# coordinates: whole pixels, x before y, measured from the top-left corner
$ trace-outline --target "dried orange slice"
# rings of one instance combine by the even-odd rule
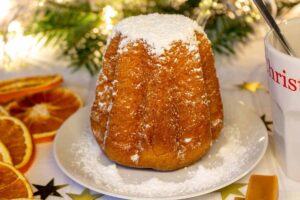
[[[10,103],[7,107],[9,114],[20,119],[28,128],[33,137],[36,142],[42,142],[51,141],[54,137],[57,130],[63,123],[66,119],[76,111],[83,105],[82,101],[76,94],[71,91],[67,89],[61,88],[57,88],[46,92],[39,93],[29,96],[23,98]]]
[[[0,132],[1,130],[0,138],[1,142],[5,145],[8,150],[12,160],[13,165],[17,168],[20,169],[24,168],[29,162],[31,157],[33,153],[33,147],[31,135],[26,127],[21,121],[16,118],[8,116],[0,116]]]
[[[4,115],[8,115],[7,111],[1,106],[0,107],[0,116]]]
[[[4,144],[0,141],[0,161],[10,164],[12,164],[12,162],[10,154],[8,150]]]
[[[32,199],[33,195],[32,190],[30,185],[24,176],[15,168],[13,166],[3,162],[0,162],[0,199],[5,199],[28,198]]]
[[[14,99],[28,95],[51,89],[57,86],[63,82],[63,80],[62,76],[58,75],[49,75],[47,76],[38,76],[23,78],[14,79],[10,80],[6,80],[0,81],[0,103],[6,103]]]

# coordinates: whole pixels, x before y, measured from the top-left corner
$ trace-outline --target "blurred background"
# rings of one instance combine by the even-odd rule
[[[214,50],[217,55],[231,56],[235,54],[261,31],[260,26],[266,31],[265,25],[251,0],[116,0],[112,1],[104,0],[1,0],[0,5],[0,71],[16,71],[27,67],[46,68],[53,66],[69,67],[73,70],[83,69],[92,75],[97,73],[101,66],[102,55],[105,48],[106,40],[115,24],[123,18],[135,15],[157,12],[183,14],[197,21],[205,30],[212,43]],[[300,0],[265,0],[266,4],[278,21],[294,17],[300,16]]]

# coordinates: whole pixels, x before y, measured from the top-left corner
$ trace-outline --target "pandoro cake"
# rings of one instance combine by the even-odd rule
[[[114,28],[108,40],[102,68],[100,72],[96,88],[96,96],[91,109],[91,125],[92,131],[98,143],[109,159],[121,165],[138,168],[150,168],[158,170],[174,170],[190,165],[203,157],[219,134],[223,126],[223,112],[218,80],[215,69],[213,55],[210,42],[203,30],[196,22],[184,16],[178,15],[156,14],[151,14],[126,18],[119,22]]]

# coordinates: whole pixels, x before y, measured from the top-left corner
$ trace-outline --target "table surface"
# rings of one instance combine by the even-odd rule
[[[265,115],[266,121],[272,121],[270,102],[270,97],[267,91],[266,70],[264,58],[264,54],[263,37],[256,36],[247,43],[236,47],[239,53],[237,55],[229,57],[225,56],[216,56],[216,66],[222,91],[227,91],[231,92],[233,101],[242,101],[253,109],[260,116]],[[92,197],[95,192],[91,191],[83,191],[86,189],[76,183],[66,176],[58,167],[54,159],[53,152],[53,143],[36,144],[36,153],[33,164],[25,174],[31,184],[34,184],[33,191],[39,193],[37,184],[51,190],[51,180],[54,180],[54,186],[66,185],[63,187],[56,187],[56,191],[63,197],[56,197],[50,194],[46,199],[94,199],[86,196]],[[59,63],[55,60],[55,66],[50,62],[43,62],[42,66],[39,62],[32,62],[31,67],[18,71],[8,72],[0,69],[0,79],[6,79],[15,77],[40,74],[59,73],[63,75],[65,79],[64,85],[78,93],[86,102],[90,102],[93,96],[96,77],[92,77],[86,72],[82,70],[74,73],[70,72],[70,69],[65,67],[65,62]],[[279,180],[279,190],[280,199],[295,200],[300,200],[300,183],[287,178],[280,168],[272,151],[270,144],[266,153],[261,161],[248,175],[235,183],[247,183],[250,174],[278,175]],[[214,192],[210,194],[199,197],[191,198],[191,200],[217,200],[221,199],[232,200],[240,192],[244,195],[248,185],[242,186],[238,184],[234,184],[220,192]],[[262,84],[262,88],[254,92],[242,89],[238,86],[245,82],[258,82]],[[103,195],[100,199],[112,200],[116,198]],[[270,130],[269,137],[272,138],[272,133]],[[273,125],[268,125],[271,129]],[[38,195],[34,197],[39,199]],[[48,65],[53,67],[47,67]]]

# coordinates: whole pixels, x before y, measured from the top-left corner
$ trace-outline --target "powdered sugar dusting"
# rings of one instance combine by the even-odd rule
[[[205,34],[202,28],[194,21],[189,18],[182,15],[159,14],[155,13],[153,14],[136,16],[127,18],[118,23],[113,29],[111,36],[109,37],[108,44],[113,37],[117,34],[121,33],[124,38],[123,38],[119,47],[121,51],[126,51],[126,47],[128,43],[134,43],[137,41],[141,40],[151,47],[150,51],[153,54],[159,55],[163,53],[165,49],[169,49],[172,43],[178,41],[182,41],[182,43],[186,44],[190,52],[198,50],[198,43],[195,36],[195,31],[200,33]]]
[[[184,141],[186,143],[188,143],[192,141],[192,138],[185,138]]]
[[[94,180],[95,183],[119,194],[133,194],[137,196],[152,197],[164,195],[165,196],[171,196],[174,194],[180,194],[185,195],[197,191],[213,187],[216,184],[223,181],[230,180],[240,171],[242,166],[247,162],[248,154],[256,150],[244,147],[241,143],[241,135],[239,127],[234,125],[225,125],[220,138],[214,143],[208,155],[201,159],[198,164],[173,172],[166,172],[168,177],[174,177],[182,173],[182,178],[180,182],[173,180],[165,180],[160,178],[161,172],[157,172],[150,170],[140,170],[132,171],[117,165],[107,159],[98,146],[88,128],[78,142],[73,144],[71,149],[77,157],[72,161],[75,168],[80,167],[89,178]],[[134,182],[128,180],[128,174],[132,173],[138,174],[141,173],[150,174],[148,178],[141,182],[138,181]],[[138,161],[139,157],[136,153],[130,157],[134,161]],[[186,138],[186,142],[190,142],[190,138]],[[157,176],[153,176],[153,173],[157,173]],[[129,179],[134,179],[134,176]]]
[[[217,119],[213,121],[211,122],[213,123],[211,123],[214,127],[218,125],[224,121],[221,119]]]
[[[132,161],[136,163],[136,161],[137,163],[139,159],[139,155],[137,154],[135,154],[130,157]]]

